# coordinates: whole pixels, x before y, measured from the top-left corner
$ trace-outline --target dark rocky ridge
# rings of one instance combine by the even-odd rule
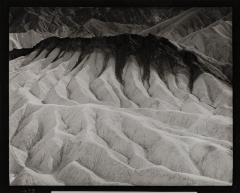
[[[191,79],[195,79],[200,73],[206,71],[223,80],[229,83],[231,83],[232,68],[230,64],[225,64],[199,54],[180,45],[174,44],[164,37],[158,37],[151,35],[143,37],[143,36],[128,34],[121,35],[108,37],[82,38],[62,38],[52,37],[42,41],[31,49],[14,50],[9,53],[9,58],[13,59],[22,55],[32,54],[33,59],[44,52],[46,57],[56,48],[61,50],[54,60],[62,56],[65,52],[69,52],[73,53],[79,50],[81,53],[76,64],[73,68],[75,68],[88,54],[92,53],[95,49],[99,49],[105,53],[105,64],[107,63],[108,58],[112,55],[116,58],[116,65],[115,72],[116,76],[121,83],[123,83],[122,78],[122,72],[127,60],[130,55],[135,55],[139,65],[143,70],[142,79],[148,81],[149,77],[150,67],[156,69],[160,76],[167,66],[167,70],[176,70],[180,66],[184,68],[189,68]],[[27,61],[22,64],[27,65]],[[102,69],[103,72],[106,65]]]

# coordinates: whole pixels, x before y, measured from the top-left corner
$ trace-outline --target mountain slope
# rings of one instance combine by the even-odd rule
[[[158,23],[179,13],[186,9],[185,7],[180,8],[168,7],[149,8],[139,7],[123,7],[125,8],[117,7],[11,7],[9,11],[9,33],[24,32],[30,30],[54,33],[56,29],[57,29],[62,25],[66,26],[74,31],[76,30],[80,31],[82,26],[88,21],[93,18],[100,20],[104,22],[114,22],[124,24],[134,24],[151,26]],[[59,34],[55,34],[56,36]]]
[[[144,25],[128,24],[123,24],[112,22],[103,22],[99,20],[93,19],[91,19],[83,25],[84,30],[85,30],[93,36],[91,37],[98,36],[105,36],[122,34],[126,33],[131,34],[136,34],[146,28],[148,27]]]
[[[151,34],[161,36],[163,36],[169,39],[177,41],[178,40],[196,31],[201,29],[222,18],[229,12],[226,8],[221,9],[211,8],[200,8],[196,7],[198,8],[191,8],[184,11],[179,14],[160,23],[148,29],[142,31],[140,34],[144,35]]]
[[[42,40],[53,36],[66,38],[67,37],[93,37],[96,35],[101,36],[122,34],[123,33],[136,33],[146,28],[147,26],[155,24],[175,15],[186,9],[187,8],[125,8],[103,7],[53,7],[49,8],[43,7],[11,7],[9,13],[9,22],[10,42],[9,51],[11,51],[15,48],[21,49],[22,48],[31,48]]]
[[[218,20],[218,21],[205,28],[196,32],[192,33],[185,37],[179,40],[178,42],[184,44],[189,47],[193,48],[206,55],[210,57],[214,58],[219,61],[232,63],[232,22],[230,21]]]
[[[125,35],[109,37],[64,39],[58,38],[50,38],[43,41],[32,49],[28,55],[10,60],[9,67],[10,124],[9,139],[11,148],[10,152],[10,173],[12,185],[144,185],[231,185],[233,164],[232,153],[232,87],[222,63],[204,57],[172,43],[166,39],[149,36]]]

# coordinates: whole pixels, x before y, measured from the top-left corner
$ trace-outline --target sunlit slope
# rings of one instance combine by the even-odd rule
[[[123,49],[118,46],[116,50],[124,50],[130,54],[120,57],[127,60],[119,64],[119,54],[125,54],[121,52],[117,53],[111,51],[110,47],[99,48],[96,40],[87,41],[84,45],[76,40],[66,40],[63,44],[47,42],[42,44],[26,56],[19,57],[9,62],[9,90],[10,102],[9,106],[10,120],[9,140],[10,146],[10,180],[12,185],[184,185],[232,185],[232,89],[230,83],[225,80],[224,72],[217,68],[219,72],[215,74],[208,70],[200,63],[189,64],[185,61],[197,62],[193,60],[183,60],[181,64],[177,63],[173,64],[171,57],[164,57],[166,53],[172,53],[172,58],[179,57],[176,53],[181,52],[161,39],[156,47],[161,46],[162,55],[156,50],[156,58],[149,56],[152,65],[141,60],[136,50],[141,53],[135,44],[138,39],[132,37],[120,40],[132,43]],[[113,38],[111,46],[119,42]],[[68,41],[72,42],[70,47],[67,46]]]

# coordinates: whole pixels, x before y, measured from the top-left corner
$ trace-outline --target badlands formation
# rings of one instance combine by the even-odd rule
[[[226,8],[181,8],[164,8],[160,10],[131,8],[126,12],[120,9],[108,8],[45,8],[11,8],[10,14],[9,55],[9,177],[10,185],[62,185],[152,186],[232,186],[233,157],[232,106],[232,63],[231,14]]]
[[[233,164],[232,151],[232,91],[230,78],[219,62],[214,62],[195,53],[184,49],[163,38],[123,35],[110,38],[76,39],[68,39],[52,38],[42,41],[27,55],[9,61],[10,126],[9,134],[10,148],[10,177],[11,185],[231,185]]]

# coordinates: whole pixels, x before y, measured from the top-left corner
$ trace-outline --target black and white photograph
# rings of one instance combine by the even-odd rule
[[[232,41],[232,7],[226,7],[67,7],[24,7],[9,7],[9,137],[9,186],[233,186],[233,89],[232,85],[233,64]]]

